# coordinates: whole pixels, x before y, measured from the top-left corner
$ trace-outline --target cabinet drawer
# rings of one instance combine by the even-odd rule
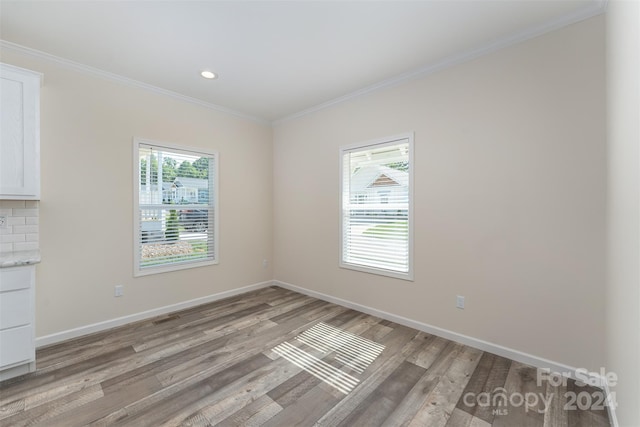
[[[0,292],[29,288],[34,278],[35,267],[33,266],[26,267],[4,268],[0,269]]]
[[[29,289],[22,289],[17,291],[5,292],[0,292],[0,330],[30,324],[32,312],[31,293]]]
[[[2,367],[20,362],[24,362],[34,360],[35,356],[35,348],[33,344],[33,329],[31,325],[0,331],[0,367]]]

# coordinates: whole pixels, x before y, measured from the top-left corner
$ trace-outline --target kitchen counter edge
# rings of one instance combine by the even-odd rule
[[[31,265],[39,263],[41,261],[40,252],[39,250],[26,250],[24,251],[19,251],[0,253],[0,268],[7,268],[21,266]]]

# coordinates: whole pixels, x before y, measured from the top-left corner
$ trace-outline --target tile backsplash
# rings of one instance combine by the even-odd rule
[[[27,250],[34,250],[39,249],[39,201],[0,200],[0,214],[7,217],[7,228],[0,228],[0,253]]]

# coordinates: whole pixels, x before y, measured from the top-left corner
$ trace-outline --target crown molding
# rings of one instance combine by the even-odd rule
[[[402,83],[421,78],[439,71],[477,58],[537,37],[572,24],[577,23],[601,14],[605,13],[608,0],[598,0],[597,2],[574,13],[560,17],[545,23],[505,37],[501,39],[445,58],[426,65],[418,69],[382,81],[334,99],[303,110],[273,121],[271,125],[275,126],[360,97],[379,90],[396,86]]]
[[[270,121],[243,113],[238,111],[165,89],[120,75],[106,71],[90,66],[34,49],[4,40],[0,40],[0,48],[6,49],[23,55],[33,57],[57,64],[65,68],[117,82],[125,85],[142,89],[179,100],[230,115],[262,124],[271,125]]]
[[[0,47],[28,56],[34,57],[55,63],[66,68],[118,82],[130,86],[146,90],[199,106],[262,124],[275,126],[363,96],[376,91],[392,87],[409,81],[418,79],[450,67],[457,65],[534,38],[564,27],[593,17],[605,13],[609,0],[598,0],[591,5],[571,14],[560,17],[540,25],[511,35],[498,40],[445,58],[426,65],[420,68],[371,85],[342,96],[272,121],[250,115],[225,107],[145,83],[34,49],[0,39]]]

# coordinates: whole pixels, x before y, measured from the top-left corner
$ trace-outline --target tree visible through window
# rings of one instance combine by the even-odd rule
[[[411,280],[412,276],[411,212],[412,172],[411,168],[412,136],[408,136],[341,148],[342,166],[342,229],[341,266]]]
[[[193,150],[146,141],[135,140],[134,166],[136,182],[135,191],[135,253],[136,275],[155,273],[216,263],[217,259],[217,211],[216,207],[217,195],[217,153]]]

